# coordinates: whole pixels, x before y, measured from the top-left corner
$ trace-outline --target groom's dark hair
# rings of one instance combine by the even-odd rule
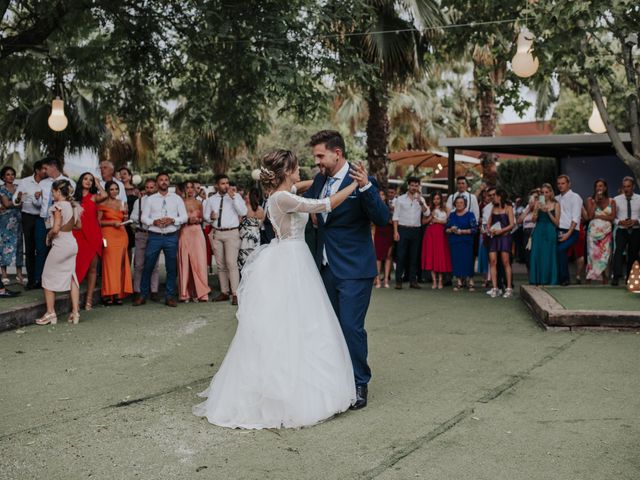
[[[346,149],[344,140],[342,136],[338,131],[332,130],[322,130],[313,135],[312,136],[308,145],[311,147],[321,144],[325,144],[326,148],[329,149],[334,150],[339,148],[343,153],[343,156],[346,156]]]

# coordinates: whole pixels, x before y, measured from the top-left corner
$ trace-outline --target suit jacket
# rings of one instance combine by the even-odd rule
[[[368,177],[372,185],[362,193],[358,188],[339,206],[328,214],[325,222],[322,215],[318,214],[318,235],[315,259],[319,269],[322,265],[323,257],[323,249],[326,248],[329,267],[334,275],[340,279],[362,279],[375,277],[377,273],[375,252],[371,232],[371,223],[381,226],[388,225],[390,218],[390,211],[381,199],[378,190],[377,183],[373,177]],[[304,196],[308,198],[320,198],[326,182],[326,177],[322,175],[317,175],[311,187]],[[348,174],[343,180],[339,188],[340,191],[354,181]]]

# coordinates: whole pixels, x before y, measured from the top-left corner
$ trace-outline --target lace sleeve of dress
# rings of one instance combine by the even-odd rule
[[[287,213],[299,212],[302,213],[327,213],[331,211],[330,198],[318,199],[309,199],[298,196],[288,192],[282,191],[277,194],[273,201],[280,211]]]

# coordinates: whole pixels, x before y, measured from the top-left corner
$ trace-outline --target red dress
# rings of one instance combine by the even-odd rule
[[[393,244],[393,226],[390,224],[381,227],[376,225],[375,229],[374,238],[374,243],[376,255],[376,259],[379,261],[383,261],[387,258],[389,250]]]
[[[423,239],[421,263],[422,261],[422,269],[428,271],[433,271],[437,273],[452,272],[450,248],[445,231],[446,225],[432,222],[427,228]],[[446,220],[446,213],[442,213]],[[434,212],[434,215],[438,214]]]
[[[79,283],[81,283],[86,275],[92,261],[96,254],[102,256],[102,233],[98,222],[97,207],[96,203],[92,199],[93,195],[89,194],[84,196],[81,205],[82,209],[81,220],[81,229],[78,230],[74,229],[73,234],[76,240],[78,247],[78,252],[76,258],[76,275]]]

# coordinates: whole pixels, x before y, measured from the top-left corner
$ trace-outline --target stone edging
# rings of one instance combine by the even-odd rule
[[[640,311],[586,310],[567,310],[550,295],[544,288],[530,285],[520,285],[520,295],[522,299],[532,312],[537,322],[544,328],[548,330],[601,329],[630,330],[640,330]]]

